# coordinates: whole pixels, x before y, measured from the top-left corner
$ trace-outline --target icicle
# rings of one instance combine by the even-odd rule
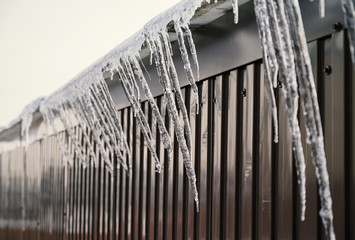
[[[95,139],[97,144],[98,145],[100,154],[104,161],[108,166],[111,172],[113,171],[113,167],[108,153],[107,154],[107,150],[105,150],[104,145],[105,144],[107,149],[113,154],[113,150],[110,141],[109,137],[106,131],[107,131],[104,120],[101,115],[100,115],[94,100],[92,100],[92,95],[88,93],[88,94],[84,95],[84,99],[80,99],[80,102],[82,107],[85,111],[85,115],[88,116],[92,116],[93,121],[92,124],[93,128],[97,131],[94,131],[95,135]],[[97,129],[102,127],[103,126],[105,127],[100,131]],[[87,117],[88,121],[89,123],[90,121],[91,120]],[[102,141],[100,137],[100,135],[102,137]]]
[[[146,118],[142,110],[139,105],[139,103],[134,94],[130,89],[129,86],[129,81],[127,77],[123,68],[119,68],[118,71],[119,77],[121,80],[122,85],[126,95],[131,105],[137,114],[136,117],[137,118],[139,123],[145,140],[148,148],[152,156],[155,161],[156,169],[157,172],[161,172],[161,165],[157,155],[154,148],[152,140],[152,133]]]
[[[320,215],[322,219],[326,234],[328,239],[335,239],[333,224],[332,203],[329,182],[329,176],[327,171],[324,144],[323,133],[320,115],[317,96],[307,44],[299,4],[297,0],[285,0],[285,10],[287,15],[288,23],[290,27],[290,33],[292,37],[293,48],[297,70],[297,75],[299,83],[299,91],[302,97],[305,111],[305,119],[308,137],[311,148],[311,153],[316,170],[316,174],[319,186],[319,191],[321,206]]]
[[[25,147],[26,151],[28,149],[29,141],[29,129],[31,125],[33,119],[33,115],[32,113],[28,115],[22,117],[21,128],[21,136],[25,138]]]
[[[344,21],[346,25],[347,29],[347,33],[349,41],[349,45],[351,54],[352,61],[355,65],[355,13],[354,9],[353,2],[352,0],[341,0],[342,4],[342,8],[344,15]]]
[[[161,114],[163,118],[166,116],[167,102],[165,95],[165,93],[162,97],[162,107]]]
[[[233,11],[234,15],[234,23],[237,24],[239,20],[239,11],[238,0],[232,0]]]
[[[174,23],[174,27],[178,37],[178,41],[182,59],[184,64],[184,68],[188,79],[195,96],[196,106],[196,114],[200,113],[199,112],[199,107],[198,90],[197,85],[196,85],[188,55],[184,40],[183,32],[181,26],[179,22],[175,21]]]
[[[136,97],[139,102],[140,100],[140,93],[139,88],[135,79],[132,68],[129,65],[128,67],[129,63],[127,60],[121,59],[121,62],[123,62],[126,70],[127,70],[128,74],[128,76],[131,82],[133,82],[134,88],[137,95]]]
[[[143,62],[140,57],[141,56],[138,57],[140,65],[142,65],[143,68],[145,73],[148,77],[150,81],[152,80],[150,75]],[[143,75],[144,77],[144,74]]]
[[[178,111],[174,99],[174,95],[173,95],[168,72],[166,64],[166,59],[164,59],[164,52],[162,44],[159,38],[154,40],[148,38],[147,41],[149,41],[152,46],[154,58],[160,82],[164,90],[165,96],[167,100],[168,111],[171,116],[171,120],[174,127],[175,132],[183,158],[184,166],[185,164],[186,171],[190,184],[196,204],[196,208],[198,211],[199,207],[198,193],[196,185],[196,177],[192,162],[191,155],[189,150],[184,136],[184,132],[180,124]]]
[[[146,43],[149,49],[150,57],[150,62],[149,60],[151,66],[153,63],[153,52],[152,47],[149,41],[146,41]]]
[[[70,103],[70,105],[72,109],[74,115],[80,125],[83,126],[85,125],[89,127],[89,129],[91,129],[93,136],[94,143],[95,141],[95,135],[94,131],[96,130],[92,128],[91,123],[89,123],[81,106],[80,101],[76,102],[78,103]],[[88,136],[85,137],[87,137],[86,142],[89,143],[90,152],[90,156],[94,157],[93,158],[93,161],[97,167],[98,161],[98,160],[94,151],[94,149]]]
[[[114,129],[119,132],[116,132],[116,137],[118,142],[121,142],[122,147],[128,156],[128,163],[130,166],[131,159],[130,150],[124,133],[122,128],[122,124],[120,122],[120,118],[118,117],[118,113],[115,106],[106,84],[102,78],[102,81],[94,87],[98,87],[97,88],[100,93],[104,98],[104,100],[107,104],[108,109],[111,114],[114,124],[113,123]]]
[[[158,122],[158,126],[159,132],[162,137],[162,141],[164,146],[170,154],[172,150],[172,144],[171,144],[168,132],[165,126],[164,121],[155,102],[154,98],[151,92],[148,84],[145,78],[138,62],[137,59],[133,58],[131,60],[134,68],[134,72],[138,78],[145,93],[146,98],[147,98],[152,110],[154,121]]]
[[[274,131],[274,137],[273,139],[274,143],[278,143],[278,118],[277,107],[276,103],[275,96],[273,89],[272,83],[269,78],[268,78],[266,73],[265,72],[264,81],[266,85],[266,90],[268,91],[270,99],[271,103],[270,101],[272,111],[272,115]]]
[[[119,160],[123,168],[127,171],[128,169],[127,165],[121,152],[119,141],[117,141],[118,131],[119,130],[115,129],[115,126],[111,119],[103,105],[101,104],[105,102],[102,98],[100,99],[97,95],[101,96],[97,91],[96,93],[93,89],[91,97],[92,95],[93,108],[96,112],[96,115],[100,121],[102,127],[105,132],[105,138],[106,138],[109,145],[108,147],[110,150],[111,154],[115,153]]]
[[[80,161],[84,163],[85,161],[85,159],[83,159],[83,148],[79,142],[77,138],[76,134],[74,131],[73,126],[71,126],[69,122],[71,120],[68,120],[69,116],[68,116],[64,113],[64,109],[60,108],[58,110],[59,115],[59,119],[60,119],[64,126],[67,131],[69,137],[72,141],[72,143],[74,146],[74,152],[75,152],[77,157],[79,160]]]
[[[92,145],[89,137],[84,129],[86,128],[84,123],[82,117],[79,116],[79,114],[76,109],[77,109],[73,104],[69,103],[68,106],[69,109],[67,110],[68,112],[70,108],[71,110],[71,112],[75,118],[78,124],[83,130],[84,141],[87,145],[89,149],[89,154],[87,154],[89,159],[92,157],[94,160],[95,162],[95,154],[94,149]],[[69,123],[71,127],[72,126],[75,125],[69,119]],[[84,164],[87,166],[90,163],[87,159]]]
[[[78,103],[80,106],[81,111],[78,113],[81,113],[83,119],[85,119],[87,125],[92,129],[93,133],[94,141],[95,141],[98,148],[100,154],[102,158],[107,164],[112,165],[110,162],[109,157],[106,150],[104,148],[104,144],[106,145],[108,149],[112,151],[111,145],[110,147],[108,138],[105,134],[104,130],[100,129],[101,125],[100,119],[96,116],[95,111],[96,111],[94,107],[89,93],[88,93],[83,96],[77,99]],[[99,163],[98,164],[98,159],[96,158],[95,166],[97,167]]]
[[[198,81],[200,80],[199,71],[199,65],[196,48],[193,40],[191,31],[187,24],[183,24],[182,27],[185,30],[187,38],[189,44],[190,50],[194,64],[196,68],[196,81]],[[198,115],[198,112],[197,113]]]
[[[47,130],[49,125],[51,127],[53,131],[57,141],[60,149],[63,156],[64,163],[68,163],[71,167],[73,164],[73,158],[72,158],[70,153],[69,152],[65,142],[62,140],[58,133],[57,129],[54,124],[55,117],[53,116],[51,112],[48,111],[43,109],[41,105],[40,110],[40,111],[42,115],[45,122],[46,122],[47,128]]]
[[[181,111],[183,119],[184,125],[185,134],[186,134],[187,145],[190,153],[192,153],[192,148],[191,150],[192,142],[191,127],[186,107],[184,101],[176,70],[171,55],[168,51],[170,48],[169,49],[170,42],[168,38],[167,34],[162,34],[162,42],[165,59],[167,63],[167,69],[169,73],[170,77],[170,83],[172,84],[173,88],[175,91],[175,96],[177,100],[178,106]],[[197,97],[198,99],[198,94]],[[192,155],[191,158],[192,160]]]
[[[325,0],[319,0],[319,16],[322,18],[326,17],[325,16]]]
[[[25,150],[27,151],[29,143],[29,129],[32,123],[33,117],[33,113],[39,108],[40,104],[44,99],[43,97],[42,97],[35,100],[26,106],[23,110],[20,115],[21,119],[21,136],[25,138]]]
[[[267,10],[266,5],[264,1],[254,1],[255,7],[255,11],[257,18],[258,28],[259,34],[261,41],[261,46],[264,59],[265,70],[269,84],[266,86],[270,86],[269,92],[271,97],[272,107],[272,113],[274,129],[274,142],[278,142],[278,119],[277,110],[274,92],[272,88],[273,84],[275,85],[275,80],[273,83],[274,76],[271,65],[276,70],[277,61],[276,58],[272,41],[271,36],[270,28],[267,15]],[[269,56],[274,56],[274,60],[271,60]],[[276,85],[277,88],[277,82]]]
[[[166,13],[159,16],[148,23],[143,29],[81,73],[65,86],[54,93],[41,104],[41,112],[45,120],[52,128],[56,136],[65,160],[71,163],[77,158],[83,160],[92,156],[97,167],[99,158],[95,157],[93,146],[95,143],[100,156],[109,171],[113,171],[112,161],[115,154],[118,158],[122,166],[126,168],[125,155],[130,159],[130,151],[114,104],[102,75],[102,71],[110,71],[112,79],[116,70],[122,82],[123,87],[140,125],[147,145],[156,163],[158,172],[161,168],[160,163],[153,146],[151,129],[140,106],[140,94],[136,79],[138,77],[152,108],[153,117],[157,122],[158,128],[163,140],[164,147],[171,153],[172,146],[169,135],[160,112],[155,103],[141,68],[136,58],[145,41],[150,51],[150,60],[155,62],[160,82],[164,89],[164,96],[162,112],[167,108],[172,127],[177,137],[196,204],[198,209],[198,195],[196,185],[196,176],[192,165],[191,132],[186,108],[172,57],[172,51],[168,34],[163,30],[173,20],[177,31],[179,46],[187,76],[196,98],[196,115],[199,110],[197,87],[184,40],[184,32],[186,35],[190,51],[196,70],[197,81],[199,78],[199,68],[196,50],[188,24],[197,8],[201,6],[202,0],[183,0]],[[69,154],[69,145],[60,138],[54,123],[55,118],[60,119],[67,133],[70,141],[74,146],[75,158]],[[83,143],[79,142],[74,130],[75,124],[83,128],[87,127],[92,134],[90,138],[83,130]],[[23,116],[23,125],[22,134],[28,136],[28,130],[33,115]],[[180,111],[183,124],[179,116],[178,109]],[[70,122],[73,115],[74,122]],[[88,146],[90,153],[86,153]]]
[[[280,79],[284,86],[282,89],[286,100],[286,108],[290,126],[290,130],[292,138],[294,157],[298,176],[299,190],[301,202],[301,220],[304,220],[305,216],[306,202],[306,189],[305,162],[299,126],[297,115],[298,111],[298,102],[299,98],[297,90],[297,85],[294,56],[291,44],[291,38],[285,14],[284,13],[284,8],[283,1],[268,1],[266,4],[268,13],[272,24],[270,25],[273,33],[272,38],[276,48],[275,52],[276,54],[278,67],[280,74]]]
[[[270,24],[267,11],[266,4],[265,0],[254,0],[255,6],[255,12],[257,16],[258,24],[258,29],[260,38],[262,42],[261,47],[262,45],[262,50],[265,61],[264,62],[267,74],[269,79],[273,79],[273,84],[274,88],[277,88],[277,77],[278,65],[275,50],[274,43],[272,40],[272,34],[270,30]]]

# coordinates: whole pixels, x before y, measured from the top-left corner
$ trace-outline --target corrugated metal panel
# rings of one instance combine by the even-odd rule
[[[297,178],[292,156],[292,148],[287,117],[284,111],[285,103],[281,89],[275,89],[279,110],[280,136],[278,144],[273,143],[273,130],[268,96],[264,89],[264,72],[261,60],[257,59],[250,63],[199,82],[198,86],[201,105],[200,115],[196,115],[194,99],[190,87],[185,87],[183,91],[191,123],[193,142],[193,153],[200,199],[200,212],[195,210],[177,141],[171,128],[171,136],[175,145],[171,160],[163,148],[149,105],[143,101],[142,107],[154,132],[157,152],[165,169],[161,174],[155,173],[155,167],[131,108],[120,109],[120,116],[132,154],[132,170],[129,174],[120,167],[110,174],[101,160],[97,168],[92,163],[85,168],[77,159],[72,167],[64,166],[55,138],[51,136],[31,144],[26,153],[22,147],[0,155],[0,239],[203,239],[320,239],[324,237],[321,221],[318,216],[319,204],[316,179],[308,147],[304,138],[306,129],[301,128],[306,155],[307,175],[307,200],[306,221],[300,222]],[[355,132],[354,73],[348,52],[344,30],[309,43],[309,47],[316,79],[325,137],[325,144],[333,201],[335,231],[338,239],[355,239],[354,233],[355,165],[354,142]],[[155,99],[159,107],[163,108],[163,101],[161,95]],[[82,141],[82,131],[89,130],[76,128],[78,139]],[[329,65],[333,71],[328,74],[322,70]],[[61,133],[61,137],[71,144],[65,133]],[[299,115],[303,127],[302,108]],[[164,121],[169,125],[167,114]],[[75,159],[76,153],[70,149]]]

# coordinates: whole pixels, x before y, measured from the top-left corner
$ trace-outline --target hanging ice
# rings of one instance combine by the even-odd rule
[[[177,137],[195,200],[198,204],[198,197],[195,173],[192,165],[191,146],[191,130],[187,112],[175,67],[172,58],[172,50],[169,37],[166,31],[167,24],[173,19],[177,31],[179,47],[187,76],[196,98],[196,112],[198,112],[198,93],[184,38],[186,33],[187,40],[194,65],[195,65],[198,79],[199,68],[196,50],[188,24],[195,11],[201,4],[201,0],[188,1],[184,0],[167,12],[158,16],[146,25],[144,29],[116,48],[74,79],[68,85],[54,93],[41,104],[40,111],[57,138],[64,157],[71,164],[72,159],[80,161],[85,165],[92,161],[97,165],[99,160],[94,152],[94,143],[107,168],[111,171],[116,167],[112,165],[115,155],[123,167],[128,170],[130,164],[129,160],[130,155],[129,150],[118,115],[108,90],[101,70],[111,71],[112,75],[117,74],[122,83],[123,88],[138,120],[148,148],[155,160],[157,172],[161,170],[160,162],[154,149],[152,133],[145,115],[140,106],[140,91],[138,85],[141,86],[149,103],[165,148],[171,153],[172,147],[170,136],[164,124],[162,115],[159,111],[144,75],[139,59],[139,51],[145,42],[148,46],[157,68],[161,84],[164,90],[165,101],[162,105],[167,107],[168,113]],[[64,139],[59,135],[56,120],[60,121],[66,131],[68,138]],[[78,141],[77,128],[82,128],[82,141]],[[180,123],[178,109],[180,110],[183,117],[183,124]],[[74,152],[68,151],[71,145]],[[84,144],[89,149],[85,152]]]
[[[38,109],[40,104],[44,99],[44,97],[40,97],[29,104],[24,108],[20,115],[21,121],[21,135],[25,140],[25,147],[26,151],[29,143],[29,129],[32,123],[33,115],[34,112]]]
[[[264,1],[255,1],[255,11],[259,13],[257,13],[257,19],[259,36],[261,40],[261,46],[263,55],[265,60],[264,62],[267,78],[267,83],[269,94],[270,92],[272,107],[272,112],[274,131],[274,142],[278,142],[278,120],[276,102],[274,92],[272,86],[277,87],[277,63],[275,53],[271,36],[269,20],[267,16],[267,12],[266,5]]]
[[[344,20],[347,27],[348,28],[347,31],[349,41],[349,45],[351,54],[352,61],[355,65],[355,12],[352,0],[341,0],[343,13],[344,13]]]
[[[186,75],[195,96],[196,114],[198,114],[199,98],[195,80],[199,80],[199,65],[195,45],[188,25],[197,8],[201,6],[202,0],[183,0],[168,11],[158,16],[151,21],[140,31],[114,49],[75,78],[68,84],[41,102],[40,110],[47,125],[54,132],[65,160],[69,162],[80,161],[85,166],[92,161],[98,165],[101,158],[109,172],[114,170],[113,160],[116,156],[121,166],[129,171],[131,165],[129,147],[125,137],[120,118],[103,77],[103,71],[111,71],[112,77],[116,74],[120,80],[139,124],[147,146],[155,161],[157,172],[162,169],[153,144],[153,136],[145,114],[141,108],[140,86],[144,92],[159,130],[164,147],[171,153],[172,149],[171,133],[173,129],[178,141],[194,198],[198,209],[198,196],[195,173],[192,161],[192,144],[191,129],[188,115],[172,55],[172,47],[167,27],[172,21],[177,37],[177,42]],[[297,0],[278,0],[274,1],[254,0],[259,33],[266,72],[266,85],[271,97],[273,122],[275,130],[274,142],[278,142],[278,123],[275,97],[273,88],[277,87],[278,73],[286,101],[286,109],[289,121],[300,188],[301,204],[301,219],[304,219],[305,203],[305,167],[297,114],[298,110],[299,92],[304,106],[308,141],[310,145],[320,189],[321,209],[320,213],[329,239],[334,239],[331,201],[319,110],[301,16]],[[140,60],[140,51],[144,44],[148,48],[152,63],[154,61],[164,96],[162,110],[158,109],[143,71],[145,67]],[[355,43],[354,10],[352,1],[342,0],[351,46],[353,63],[355,60],[354,51]],[[28,129],[31,123],[33,108],[22,115],[22,135],[28,140]],[[235,16],[234,21],[238,23],[238,0],[231,0]],[[171,129],[167,129],[163,120],[166,111],[171,122]],[[319,0],[319,15],[324,18],[324,0]],[[63,138],[59,131],[64,129],[68,137]],[[191,69],[190,56],[193,63],[196,73]],[[78,139],[80,128],[82,140]],[[95,153],[94,145],[99,154]]]
[[[93,145],[86,131],[86,126],[92,131],[93,139],[97,146],[101,157],[104,161],[107,169],[112,172],[114,166],[112,166],[114,155],[118,158],[119,162],[124,168],[128,170],[130,154],[115,107],[112,100],[100,71],[98,75],[95,71],[80,75],[70,83],[50,96],[41,103],[40,110],[44,118],[55,134],[64,157],[70,163],[76,159],[86,166],[90,160],[94,160],[97,166],[98,160],[94,152]],[[69,153],[69,142],[65,141],[59,136],[57,127],[55,122],[58,118],[66,130],[69,139],[74,151],[74,157]],[[82,129],[83,142],[78,140],[76,131],[74,129],[75,125]],[[85,145],[88,146],[88,151],[84,151]]]
[[[167,104],[167,109],[173,125],[174,126],[175,134],[179,143],[179,147],[182,153],[184,163],[196,204],[198,210],[198,194],[196,184],[196,177],[192,162],[191,149],[190,151],[191,143],[191,132],[189,122],[187,118],[187,112],[185,104],[184,104],[174,65],[171,58],[170,48],[167,44],[166,33],[164,29],[158,34],[153,33],[147,34],[147,40],[153,52],[153,56],[159,78],[160,83],[163,89]],[[178,105],[183,114],[184,123],[184,128],[183,128],[180,123],[178,110],[175,102],[175,98],[173,92],[174,88],[176,91],[176,96],[178,103]],[[185,139],[184,132],[185,127],[185,132],[187,135],[187,139]]]
[[[232,0],[232,4],[234,16],[234,23],[237,24],[239,20],[239,11],[238,7],[239,8],[238,4],[238,0]]]
[[[296,166],[297,169],[299,186],[301,203],[301,220],[304,220],[306,199],[305,176],[305,163],[297,115],[298,109],[298,99],[297,85],[293,52],[292,50],[290,33],[286,21],[286,17],[284,13],[284,9],[283,2],[271,1],[266,2],[259,1],[256,5],[258,4],[258,13],[265,12],[268,14],[257,15],[258,21],[265,21],[270,20],[271,24],[269,26],[273,46],[276,60],[276,69],[279,69],[280,80],[283,86],[282,88],[286,102],[286,108],[288,116],[292,140]],[[265,32],[265,29],[258,29]]]
[[[329,177],[326,165],[326,161],[324,147],[323,133],[316,91],[308,49],[301,15],[298,1],[294,0],[285,1],[286,10],[288,17],[288,23],[290,26],[291,34],[293,37],[293,46],[297,70],[296,72],[299,82],[299,91],[302,97],[305,111],[304,117],[306,122],[308,143],[311,147],[311,153],[316,170],[316,174],[319,186],[319,191],[321,206],[320,215],[322,219],[326,234],[328,239],[335,239],[333,224],[332,203],[329,184]]]
[[[280,0],[274,1],[258,0],[254,0],[259,32],[262,43],[263,54],[269,79],[276,74],[273,70],[278,70],[283,87],[283,90],[286,101],[286,108],[289,120],[294,153],[300,188],[301,206],[301,219],[304,220],[305,202],[305,167],[304,158],[297,115],[298,107],[298,96],[297,85],[299,85],[299,89],[305,108],[305,118],[308,142],[311,146],[312,155],[316,169],[316,174],[320,188],[321,210],[320,214],[322,218],[325,230],[329,239],[334,239],[335,237],[333,229],[331,200],[329,186],[329,179],[326,166],[322,129],[318,104],[306,41],[299,6],[297,0]],[[325,5],[321,0],[320,5]]]

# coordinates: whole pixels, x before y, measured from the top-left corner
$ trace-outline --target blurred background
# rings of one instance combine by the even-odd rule
[[[83,1],[63,0],[59,1],[49,0],[0,0],[0,127],[8,124],[19,115],[24,107],[33,100],[41,96],[47,96],[70,80],[77,74],[141,28],[153,17],[176,4],[180,0],[153,0],[149,1],[137,0],[89,0]]]

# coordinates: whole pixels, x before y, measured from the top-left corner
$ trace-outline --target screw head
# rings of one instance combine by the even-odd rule
[[[328,65],[324,67],[323,71],[326,75],[330,75],[332,73],[332,69],[331,66]]]
[[[340,22],[335,22],[332,26],[332,27],[335,31],[339,31],[342,30],[343,26]]]
[[[278,81],[278,87],[281,88],[282,88],[282,84],[281,81]]]
[[[246,89],[243,89],[242,92],[242,96],[245,97],[246,97],[247,93]]]

